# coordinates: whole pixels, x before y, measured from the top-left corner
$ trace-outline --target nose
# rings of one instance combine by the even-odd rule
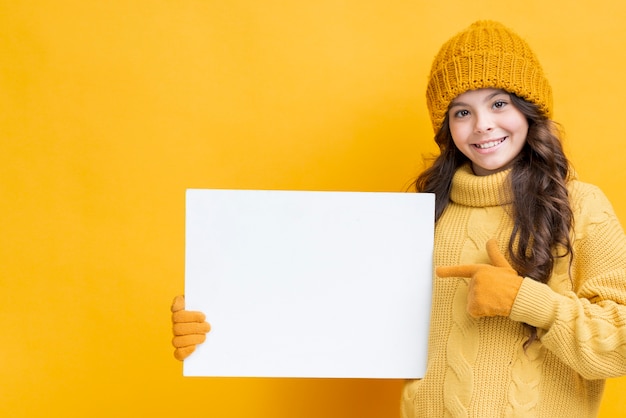
[[[483,133],[491,131],[494,127],[494,123],[492,117],[486,112],[476,112],[475,115],[475,121],[474,128],[475,132],[479,133]]]

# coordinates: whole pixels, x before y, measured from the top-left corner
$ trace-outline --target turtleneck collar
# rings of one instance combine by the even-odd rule
[[[510,187],[508,183],[508,176],[512,169],[506,170],[485,176],[478,176],[473,173],[470,164],[465,164],[456,171],[453,178],[450,196],[451,201],[457,204],[473,207],[477,207],[500,206],[512,203],[513,199]]]

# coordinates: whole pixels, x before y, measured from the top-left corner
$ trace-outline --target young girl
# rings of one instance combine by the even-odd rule
[[[575,180],[561,146],[558,130],[552,120],[552,90],[536,57],[522,38],[497,22],[478,21],[446,42],[433,62],[427,89],[427,102],[440,154],[415,183],[416,191],[436,193],[436,214],[433,299],[427,371],[423,379],[406,382],[401,407],[403,417],[596,417],[606,378],[626,375],[626,237],[607,199],[597,187]],[[202,314],[186,311],[181,297],[174,304],[176,358],[183,359],[204,336],[202,330],[180,330],[186,327],[206,327]],[[178,323],[175,315],[188,316],[192,325]]]

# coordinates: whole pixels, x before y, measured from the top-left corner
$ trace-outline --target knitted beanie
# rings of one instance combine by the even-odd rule
[[[466,91],[483,88],[503,89],[537,105],[542,113],[549,119],[552,114],[552,90],[537,58],[528,45],[521,37],[498,22],[490,21],[477,21],[450,39],[443,45],[433,61],[426,91],[427,104],[434,130],[438,132],[442,124],[450,103],[454,98]]]

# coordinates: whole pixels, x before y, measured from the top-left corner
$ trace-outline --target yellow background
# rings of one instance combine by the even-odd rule
[[[626,5],[612,0],[579,1],[427,1],[133,0],[1,0],[0,7],[0,273],[2,300],[0,308],[0,417],[124,417],[147,416],[274,417],[396,417],[400,381],[184,378],[170,347],[169,304],[184,288],[184,190],[193,187],[379,191],[403,191],[421,167],[421,155],[435,151],[424,99],[425,80],[432,58],[443,41],[478,18],[499,19],[525,36],[539,56],[555,89],[555,117],[568,132],[565,146],[581,178],[602,187],[622,220],[626,219],[623,122],[626,91]],[[601,417],[622,416],[626,379],[609,380]]]

